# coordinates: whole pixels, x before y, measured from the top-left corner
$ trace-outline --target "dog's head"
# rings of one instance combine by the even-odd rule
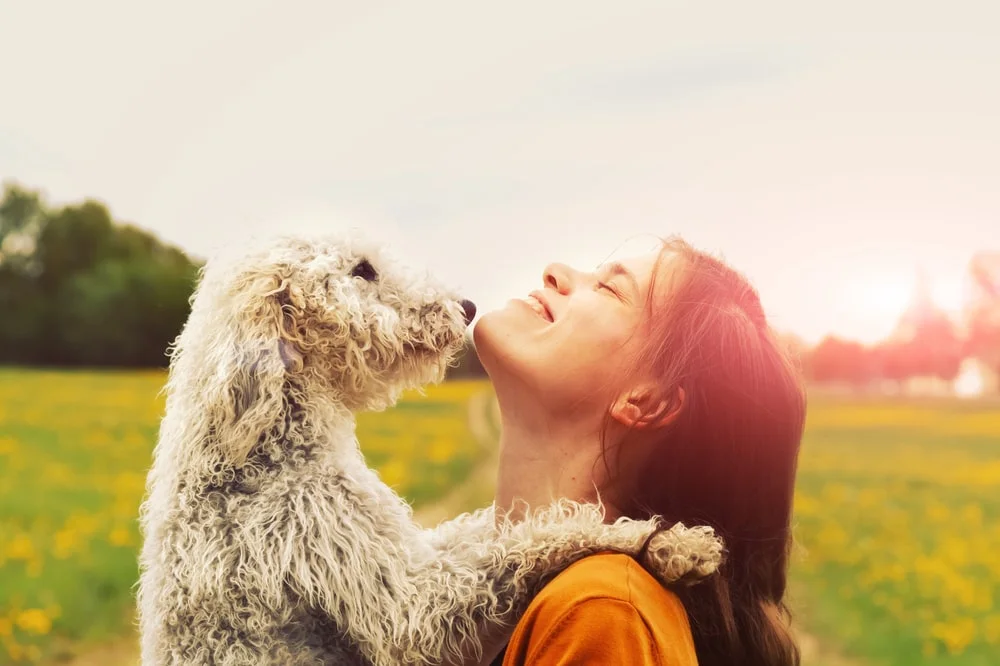
[[[222,384],[233,411],[228,415],[235,421],[253,421],[252,412],[262,408],[262,394],[278,392],[289,379],[296,386],[320,387],[352,410],[381,409],[393,403],[402,390],[441,380],[447,367],[463,346],[466,329],[475,313],[475,306],[429,276],[407,269],[384,249],[354,234],[311,238],[282,237],[208,261],[193,299],[192,312],[177,348],[202,350],[196,355]]]

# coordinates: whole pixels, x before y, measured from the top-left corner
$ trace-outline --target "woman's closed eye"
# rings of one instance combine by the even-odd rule
[[[622,293],[615,287],[608,283],[602,281],[598,281],[597,284],[599,289],[603,289],[609,292],[613,295],[620,300],[624,300]]]
[[[603,289],[611,293],[624,303],[631,304],[636,302],[634,298],[638,297],[639,288],[635,275],[621,263],[616,261],[605,265],[601,267],[600,276],[605,280],[597,279],[598,289]],[[619,285],[613,284],[610,280],[625,280],[628,286],[623,290]]]

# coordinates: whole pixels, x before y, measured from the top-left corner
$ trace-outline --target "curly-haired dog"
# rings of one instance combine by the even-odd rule
[[[427,531],[413,521],[410,508],[366,466],[355,437],[353,412],[386,408],[404,389],[439,380],[461,346],[474,306],[426,276],[409,274],[379,247],[348,236],[317,239],[286,238],[205,266],[188,321],[172,350],[166,409],[142,511],[144,538],[138,595],[144,664],[435,664],[480,652],[479,633],[513,621],[542,583],[573,561],[603,548],[637,552],[650,535],[646,563],[666,581],[709,575],[719,564],[721,546],[710,529],[677,527],[657,533],[653,521],[604,524],[600,506],[559,503],[516,524],[496,525],[491,509],[467,514]]]

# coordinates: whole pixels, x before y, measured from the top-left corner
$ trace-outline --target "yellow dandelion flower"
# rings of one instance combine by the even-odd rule
[[[13,540],[8,543],[5,549],[6,558],[10,560],[29,560],[35,555],[35,547],[28,535],[22,533],[15,536]]]
[[[428,449],[427,456],[430,461],[438,464],[442,464],[447,462],[453,458],[455,454],[455,450],[454,443],[446,439],[435,439]]]
[[[42,609],[32,608],[21,611],[17,616],[15,623],[17,627],[26,632],[41,635],[47,634],[51,629],[51,621],[47,614]]]
[[[114,546],[122,547],[123,546],[127,546],[131,544],[131,536],[128,530],[122,527],[118,527],[111,531],[108,537],[108,541]]]
[[[33,578],[40,578],[43,571],[43,561],[39,558],[34,558],[27,562],[25,570],[28,577]]]
[[[79,543],[79,534],[73,530],[64,528],[55,534],[53,540],[53,555],[58,559],[67,559],[73,555]]]
[[[1000,645],[1000,614],[995,614],[987,617],[983,620],[983,635],[987,642],[992,645]]]
[[[25,653],[23,648],[15,642],[11,641],[5,641],[5,646],[9,655],[14,662],[20,661]]]
[[[390,461],[380,468],[380,474],[381,478],[388,486],[396,486],[400,484],[406,479],[407,471],[405,464],[401,460],[395,459]]]
[[[975,621],[967,617],[963,617],[949,622],[938,622],[931,626],[931,635],[944,643],[949,652],[953,655],[961,654],[972,641],[976,634],[976,626]]]

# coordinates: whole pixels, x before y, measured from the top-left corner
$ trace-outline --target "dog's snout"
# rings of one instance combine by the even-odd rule
[[[461,299],[460,304],[463,310],[466,325],[470,324],[476,313],[476,305],[468,299]]]

